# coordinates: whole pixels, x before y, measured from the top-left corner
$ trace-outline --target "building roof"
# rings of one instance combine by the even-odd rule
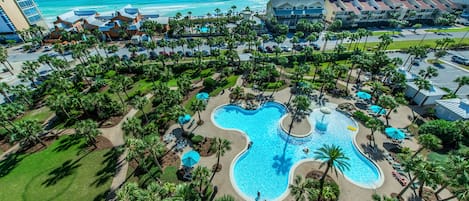
[[[129,4],[116,11],[116,13],[120,14],[120,15],[128,18],[132,18],[132,19],[137,17],[139,13],[139,9],[133,7]]]
[[[376,2],[378,5],[380,10],[389,10],[390,8],[385,2],[381,1],[376,1]]]
[[[429,97],[434,96],[443,96],[448,94],[448,93],[441,89],[437,87],[432,84],[430,90],[420,90],[419,94],[420,93],[424,95]],[[413,88],[414,90],[418,90],[418,88],[415,84],[414,82],[408,82],[405,84],[409,87]]]
[[[147,20],[153,21],[158,23],[159,24],[165,25],[169,24],[169,17],[158,17],[156,18],[148,18]]]
[[[271,0],[272,6],[275,7],[279,7],[284,5],[287,4],[293,7],[300,7],[298,8],[307,7],[323,7],[324,3],[324,0]]]
[[[454,98],[456,99],[437,100],[436,103],[445,108],[451,111],[464,119],[469,119],[469,101],[468,99],[464,99]]]

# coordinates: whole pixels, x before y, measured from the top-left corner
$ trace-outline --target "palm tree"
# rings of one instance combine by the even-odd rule
[[[324,41],[324,46],[322,52],[325,52],[327,45],[328,41],[332,40],[332,38],[333,38],[335,34],[329,31],[326,31],[323,39],[325,42]]]
[[[79,136],[83,136],[86,140],[89,146],[89,144],[91,144],[95,147],[93,148],[97,148],[96,143],[96,137],[101,134],[101,132],[98,128],[98,124],[94,121],[90,119],[86,119],[88,120],[83,120],[76,123],[75,134]]]
[[[9,72],[13,75],[13,72],[12,71],[14,70],[11,64],[8,60],[8,52],[6,48],[0,46],[0,63],[2,63]],[[8,65],[8,66],[4,64],[7,63]]]
[[[425,69],[420,70],[418,74],[421,76],[422,76],[423,79],[427,79],[427,78],[429,79],[433,77],[437,77],[438,75],[438,70],[435,68],[430,66],[428,67],[424,70]]]
[[[200,198],[201,197],[203,197],[203,192],[204,186],[209,186],[210,180],[209,182],[208,176],[209,178],[210,173],[209,169],[203,166],[198,166],[192,171],[193,179],[192,177],[192,182],[198,189]]]
[[[149,135],[145,136],[144,141],[145,146],[147,151],[149,152],[153,159],[154,163],[158,166],[161,171],[162,169],[162,167],[159,161],[159,158],[165,153],[166,149],[166,148],[165,144],[161,142],[159,137],[154,134],[153,135]]]
[[[389,126],[389,117],[393,110],[399,106],[398,102],[395,100],[393,96],[388,95],[384,95],[379,97],[377,104],[383,108],[388,109],[388,111],[385,116],[386,121],[386,125]],[[379,114],[381,111],[378,112],[378,113]]]
[[[457,93],[460,89],[462,86],[469,85],[469,76],[462,76],[457,78],[452,82],[456,82],[458,85],[458,86],[454,92],[453,93],[453,94],[457,94]]]
[[[33,87],[34,86],[36,88],[38,87],[36,83],[35,84],[35,80],[39,75],[35,70],[31,69],[25,69],[25,68],[21,70],[20,74],[18,74],[18,78],[23,82],[30,81]]]
[[[371,132],[371,136],[370,141],[372,140],[373,142],[373,146],[376,147],[376,143],[374,135],[375,131],[380,130],[383,128],[383,122],[376,118],[371,118],[366,122],[365,123],[366,127],[370,128]]]
[[[22,120],[15,122],[14,128],[14,132],[10,133],[11,142],[14,142],[19,141],[23,147],[23,145],[29,146],[27,145],[33,145],[38,142],[44,146],[48,146],[38,137],[44,132],[42,125],[38,122],[39,121],[26,119],[27,120]]]
[[[335,145],[328,145],[324,144],[323,146],[314,152],[314,159],[322,161],[321,162],[320,168],[321,168],[325,165],[326,165],[326,169],[324,173],[320,179],[320,190],[319,195],[317,200],[320,201],[323,193],[325,179],[330,169],[331,170],[332,168],[332,172],[335,172],[336,176],[338,171],[342,172],[345,170],[349,169],[350,166],[348,162],[349,158],[345,156],[345,155],[341,148]]]
[[[0,94],[2,94],[2,95],[7,101],[11,103],[13,102],[8,94],[8,91],[12,90],[11,89],[11,87],[7,84],[4,82],[0,82]]]
[[[230,195],[223,195],[223,196],[216,199],[214,200],[217,201],[235,201],[235,198]]]
[[[428,149],[433,150],[442,148],[442,143],[441,139],[440,139],[434,135],[430,134],[421,134],[423,135],[419,135],[417,139],[418,139],[419,144],[421,145],[419,149],[413,154],[412,158],[416,157],[423,149]]]
[[[206,103],[202,100],[196,100],[191,103],[191,107],[190,107],[192,111],[196,111],[198,115],[199,121],[196,123],[199,125],[201,125],[203,122],[201,118],[200,112],[205,110],[206,108]]]
[[[294,98],[293,101],[294,115],[293,113],[292,119],[290,124],[288,133],[289,135],[291,134],[291,130],[293,126],[294,121],[296,120],[301,113],[309,111],[309,106],[311,105],[311,101],[307,96],[303,95],[299,95]]]
[[[122,129],[126,135],[139,136],[143,133],[143,129],[141,120],[137,118],[133,117],[132,118],[128,118],[127,121],[124,122],[122,126]]]
[[[220,138],[216,138],[214,142],[211,146],[211,150],[216,154],[217,158],[217,162],[215,165],[215,166],[212,171],[213,172],[211,178],[210,177],[210,182],[212,182],[216,172],[221,169],[220,159],[226,152],[231,150],[231,142],[225,139]]]
[[[133,98],[132,105],[133,106],[137,109],[142,112],[145,118],[146,122],[149,122],[148,116],[144,110],[145,106],[149,103],[149,100],[145,97],[139,96],[137,96]]]
[[[422,89],[425,90],[430,90],[432,86],[429,81],[421,78],[416,78],[414,82],[415,84],[418,88],[418,89],[414,95],[413,94],[412,100],[416,99],[415,98]]]
[[[465,184],[469,183],[469,161],[463,157],[458,155],[451,154],[449,156],[449,160],[444,162],[443,167],[445,168],[446,178],[442,178],[443,185],[436,191],[435,190],[435,195],[439,196],[439,193],[451,185],[455,189],[463,189]],[[453,189],[453,195],[449,198],[443,200],[455,198],[454,197],[460,196],[464,194],[464,192],[458,192],[458,190],[455,193]],[[467,197],[467,191],[466,194]]]
[[[312,186],[312,181],[309,179],[305,179],[307,180],[303,181],[303,177],[299,175],[297,175],[294,180],[294,183],[289,185],[290,191],[291,195],[292,194],[296,201],[306,201],[308,200],[306,196],[307,196],[309,191]]]

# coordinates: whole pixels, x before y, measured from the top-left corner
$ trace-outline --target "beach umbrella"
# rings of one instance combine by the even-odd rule
[[[377,105],[371,105],[369,108],[373,113],[382,115],[386,114],[386,110],[383,108]]]
[[[188,167],[192,167],[199,162],[200,158],[200,154],[196,151],[192,150],[183,155],[181,160],[183,165],[184,166]]]
[[[371,94],[370,94],[366,92],[360,91],[356,93],[356,95],[358,98],[366,100],[371,99]]]
[[[200,92],[202,93],[198,93],[196,96],[196,99],[201,100],[208,100],[209,98],[209,94],[205,92]]]
[[[191,116],[188,114],[184,114],[186,115],[182,115],[178,117],[178,121],[180,124],[184,124],[188,123],[191,119]]]
[[[385,134],[391,138],[398,140],[400,140],[405,139],[406,135],[404,132],[399,129],[393,127],[389,127],[385,129]]]

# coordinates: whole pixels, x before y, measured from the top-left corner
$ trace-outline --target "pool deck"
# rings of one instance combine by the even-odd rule
[[[212,182],[218,190],[216,197],[222,196],[226,194],[232,195],[237,200],[246,200],[237,193],[230,179],[230,171],[232,163],[236,156],[246,149],[248,141],[244,134],[237,131],[225,130],[219,128],[211,122],[212,112],[219,106],[229,103],[229,90],[222,95],[211,97],[205,111],[201,112],[201,118],[206,122],[200,126],[193,125],[190,129],[186,124],[185,129],[194,133],[207,137],[217,137],[224,138],[231,141],[231,151],[226,152],[221,158],[222,170],[216,174]],[[381,169],[384,175],[384,183],[376,189],[368,189],[362,188],[353,184],[342,176],[337,177],[331,175],[337,182],[340,187],[340,195],[339,200],[344,201],[371,200],[371,194],[376,193],[386,195],[393,193],[397,193],[403,188],[392,175],[393,168],[385,159],[382,154],[384,149],[383,143],[388,142],[392,142],[383,134],[377,132],[375,135],[377,146],[377,151],[372,154],[368,154],[378,165]],[[412,114],[411,109],[406,106],[400,106],[397,113],[391,113],[390,125],[399,128],[407,127],[411,122],[407,117]],[[356,137],[356,142],[360,150],[365,153],[365,149],[369,143],[366,136],[372,132],[359,122],[359,131]],[[306,162],[299,165],[294,171],[294,175],[304,175],[312,169],[318,169],[319,162]],[[286,88],[274,94],[274,99],[279,102],[283,103],[287,102],[290,95],[290,89]],[[202,157],[198,165],[201,165],[210,168],[216,163],[216,155],[208,157]],[[418,150],[418,145],[414,138],[403,142],[402,146],[408,147],[412,150]],[[327,102],[338,104],[346,102],[353,102],[353,100],[349,100],[331,97],[326,95]],[[413,192],[410,188],[403,196],[407,200],[413,196]],[[172,125],[168,132],[179,129],[179,125]],[[250,93],[259,94],[256,91],[246,88],[244,93]],[[447,197],[450,193],[446,190],[441,193],[442,197]],[[295,200],[290,195],[283,200]],[[191,151],[191,147],[186,147],[183,152]],[[239,79],[236,85],[241,85]],[[271,94],[269,92],[265,92],[266,96]]]

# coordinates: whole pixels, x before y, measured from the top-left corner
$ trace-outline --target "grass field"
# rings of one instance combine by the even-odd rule
[[[373,31],[372,34],[372,36],[380,36],[386,34],[391,35],[395,34],[399,34],[402,32],[398,31],[393,32],[391,31]]]
[[[443,32],[447,33],[456,32],[464,32],[469,31],[469,27],[464,27],[460,28],[453,28],[437,29],[432,29],[424,30],[427,32]]]
[[[48,107],[42,107],[40,108],[28,111],[19,119],[26,120],[35,120],[42,123],[46,121],[48,118],[54,114],[53,110],[52,112]]]
[[[64,136],[52,144],[45,150],[31,154],[15,154],[0,162],[0,200],[5,201],[13,201],[22,200],[26,201],[49,200],[104,200],[111,183],[115,170],[116,163],[118,155],[116,151],[104,150],[89,152],[81,148],[83,144],[83,140],[74,140],[69,136]]]
[[[433,40],[422,40],[424,41],[419,40],[399,41],[395,41],[388,46],[387,50],[397,50],[406,49],[410,47],[410,46],[414,46],[421,45],[419,46],[427,45],[431,47],[434,47],[436,43],[436,39],[431,39]],[[378,42],[370,42],[369,43],[368,42],[366,46],[367,50],[368,48],[372,50],[376,48],[378,44]],[[469,38],[465,38],[462,42],[462,43],[467,44],[469,43]],[[363,48],[364,44],[365,43],[361,43],[357,46],[360,48]],[[459,39],[457,39],[456,42],[459,42]]]

